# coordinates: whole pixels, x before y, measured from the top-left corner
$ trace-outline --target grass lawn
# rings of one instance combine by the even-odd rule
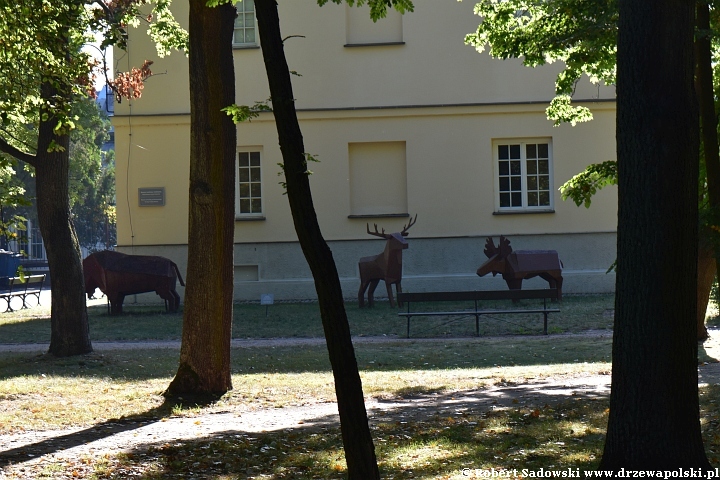
[[[256,304],[239,304],[234,306],[233,338],[316,337],[323,337],[321,322],[316,303],[278,303],[267,308]],[[181,338],[182,313],[165,314],[160,306],[136,306],[129,304],[124,306],[125,313],[120,316],[109,316],[104,305],[88,307],[91,341],[169,340]],[[610,329],[612,325],[613,295],[596,295],[580,296],[566,295],[558,307],[562,311],[549,315],[549,333],[577,332],[592,329]],[[0,314],[0,343],[48,343],[50,338],[49,307],[34,307],[28,310]],[[387,302],[378,302],[374,309],[359,309],[354,302],[347,302],[346,307],[352,334],[367,336],[406,336],[406,319],[397,315],[399,309],[392,309]],[[475,334],[474,316],[445,318],[441,317],[422,318],[416,317],[412,320],[412,336],[417,338],[426,337],[471,336]],[[502,315],[495,317],[481,317],[480,335],[542,334],[542,314],[523,315]],[[512,308],[519,305],[501,301],[484,303],[483,308]],[[471,304],[428,304],[420,308],[468,308]],[[519,306],[536,306],[539,302],[524,301]]]
[[[508,408],[479,408],[458,399],[487,385],[520,383],[546,377],[610,373],[611,335],[528,335],[541,332],[541,316],[532,319],[512,318],[488,321],[482,326],[496,336],[475,338],[472,318],[444,325],[442,320],[418,321],[412,333],[424,339],[356,344],[356,352],[366,397],[387,400],[443,396],[443,404],[423,412],[405,407],[378,415],[370,422],[383,479],[445,479],[474,478],[475,469],[594,469],[601,454],[608,411],[607,400],[573,397],[561,403],[522,399]],[[160,421],[171,416],[194,416],[201,413],[230,412],[246,415],[259,408],[282,408],[335,400],[333,382],[324,345],[232,349],[233,390],[211,406],[167,404],[161,395],[177,369],[178,352],[165,349],[107,350],[83,356],[61,359],[29,353],[0,353],[0,433],[9,434],[26,430],[101,426],[131,421]],[[230,431],[217,435],[167,443],[148,443],[126,454],[86,456],[67,463],[45,462],[36,478],[103,478],[322,479],[346,478],[341,439],[337,428],[319,427],[308,430],[299,427],[261,433]],[[314,304],[278,304],[268,309],[255,305],[236,305],[234,336],[244,338],[321,336],[320,323]],[[91,309],[92,340],[179,339],[181,315],[157,314],[158,308],[133,307],[122,317],[109,317],[101,307]],[[560,305],[561,312],[550,316],[550,328],[558,333],[611,327],[612,296],[573,297],[568,295]],[[0,342],[46,341],[42,336],[50,333],[48,315],[39,308],[0,317]],[[347,306],[354,335],[404,335],[405,324],[387,304],[380,304],[372,311]],[[713,465],[720,463],[720,387],[701,388],[701,418],[706,449]],[[702,349],[700,361],[716,362],[717,351]]]

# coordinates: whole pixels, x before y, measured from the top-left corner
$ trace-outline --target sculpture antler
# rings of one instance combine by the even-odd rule
[[[411,218],[410,223],[404,226],[402,231],[400,232],[402,236],[407,236],[408,234],[408,230],[415,224],[417,217],[417,213],[414,218]]]
[[[494,244],[492,238],[493,237],[487,237],[484,252],[487,257],[490,258],[494,255],[498,254],[499,253],[497,248]]]
[[[506,238],[503,236],[501,236],[499,242],[498,249],[500,254],[500,258],[505,258],[509,256],[512,251],[512,247],[510,245],[510,241]]]
[[[381,238],[387,239],[388,235],[384,233],[384,227],[381,232],[378,232],[378,229],[377,224],[374,224],[375,231],[371,232],[369,228],[369,224],[366,224],[367,228],[367,233],[371,235],[377,236]]]

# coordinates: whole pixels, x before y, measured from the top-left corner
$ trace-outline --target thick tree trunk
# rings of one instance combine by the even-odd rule
[[[235,102],[235,88],[232,43],[235,9],[232,3],[208,8],[205,0],[190,0],[189,30],[190,40],[189,62],[190,66],[191,133],[190,188],[188,258],[181,353],[178,372],[166,391],[166,395],[189,394],[218,396],[232,388],[230,370],[230,350],[233,290],[234,194],[236,135],[236,128],[230,117],[220,110]]]
[[[715,279],[716,267],[715,251],[708,239],[701,239],[699,244],[698,259],[697,263],[698,267],[697,286],[697,339],[700,341],[708,338],[708,332],[705,323],[705,319],[711,291]]]
[[[694,2],[687,0],[621,0],[619,4],[617,133],[618,165],[618,257],[611,399],[606,443],[600,468],[604,470],[637,469],[710,468],[701,439],[698,404],[696,320],[698,220],[697,210],[698,148],[698,124],[696,99],[693,88],[693,46]]]
[[[696,67],[695,86],[699,104],[703,149],[706,171],[709,204],[711,209],[716,212],[720,211],[720,146],[718,142],[717,121],[713,80],[712,51],[710,29],[710,16],[708,3],[702,1],[696,3],[696,19],[698,32],[695,41],[695,55]],[[720,255],[714,251],[715,265],[711,269],[707,257],[703,257],[705,247],[701,246],[701,254],[698,259],[698,264],[700,268],[698,279],[698,340],[705,340],[708,336],[704,320],[711,287],[713,282],[714,272],[720,270]],[[713,253],[711,246],[709,253]]]
[[[345,454],[349,479],[364,480],[380,479],[379,472],[365,407],[361,381],[353,347],[338,274],[331,252],[322,236],[314,209],[308,176],[304,145],[295,109],[290,75],[283,47],[276,0],[256,0],[256,11],[263,54],[270,88],[272,104],[283,158],[288,198],[298,239],[314,278],[329,355],[334,377]]]
[[[88,353],[92,351],[90,340],[80,248],[70,217],[68,189],[69,181],[69,135],[56,135],[53,130],[57,122],[51,112],[46,112],[49,117],[39,125],[38,152],[34,163],[36,178],[37,211],[39,224],[47,255],[50,277],[52,282],[51,297],[51,338],[49,353],[58,356],[68,356]],[[41,88],[42,99],[52,99],[59,92],[47,82]],[[49,153],[48,149],[53,141],[61,149],[55,148]]]

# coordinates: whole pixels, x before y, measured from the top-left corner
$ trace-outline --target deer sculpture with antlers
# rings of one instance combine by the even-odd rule
[[[561,273],[562,265],[556,250],[525,250],[513,251],[509,240],[501,235],[498,246],[495,246],[491,237],[487,238],[484,253],[489,259],[477,269],[477,275],[482,276],[492,272],[493,276],[500,273],[511,291],[521,289],[523,280],[538,276],[549,282],[550,288],[556,288],[558,292],[558,299],[562,299],[562,290],[563,278]]]
[[[375,223],[375,231],[371,232],[367,223],[367,233],[387,240],[383,253],[373,256],[364,257],[359,260],[359,268],[361,284],[358,295],[359,304],[360,308],[364,307],[364,296],[366,289],[368,292],[368,306],[373,308],[374,304],[373,294],[380,280],[385,282],[391,307],[395,307],[395,302],[392,291],[392,285],[395,284],[397,293],[402,292],[401,284],[402,272],[402,251],[408,248],[408,244],[405,238],[408,234],[408,230],[414,225],[417,215],[405,226],[401,232],[386,234],[383,228],[380,233]]]

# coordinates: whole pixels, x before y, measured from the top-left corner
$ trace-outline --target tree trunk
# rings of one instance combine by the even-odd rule
[[[190,44],[189,60],[190,68],[191,139],[188,257],[182,339],[179,368],[175,377],[166,391],[166,395],[188,394],[218,396],[232,388],[230,370],[230,350],[233,292],[234,192],[235,171],[236,128],[230,117],[220,110],[235,102],[235,86],[232,48],[235,8],[231,3],[207,8],[205,0],[190,0],[189,28]]]
[[[600,470],[636,469],[711,468],[704,451],[700,430],[697,376],[697,334],[696,330],[698,217],[697,213],[698,145],[698,117],[693,85],[693,46],[694,2],[687,0],[621,0],[619,4],[617,109],[618,207],[618,257],[611,399],[606,441]]]
[[[718,142],[717,121],[713,80],[713,74],[709,4],[702,1],[696,3],[696,18],[698,33],[695,40],[695,55],[696,67],[695,86],[698,99],[700,114],[700,121],[708,190],[708,198],[711,209],[716,212],[720,211],[720,146]],[[704,323],[707,304],[714,277],[714,272],[720,270],[720,256],[710,248],[709,254],[714,254],[716,264],[710,269],[707,258],[703,258],[703,254],[707,254],[701,244],[701,255],[698,259],[698,265],[703,268],[699,273],[698,282],[698,340],[703,340],[709,337]]]
[[[308,176],[304,145],[295,109],[290,74],[284,52],[276,0],[256,0],[256,12],[263,55],[270,88],[272,104],[283,159],[288,198],[298,239],[314,278],[328,351],[334,377],[345,455],[350,479],[364,480],[379,479],[379,472],[365,407],[361,381],[353,347],[338,274],[331,252],[322,236],[314,209]]]
[[[699,245],[698,257],[697,298],[698,309],[697,310],[697,340],[701,341],[708,338],[708,332],[705,323],[705,319],[711,291],[715,279],[716,269],[716,262],[714,249],[707,238],[701,239]]]
[[[37,211],[39,224],[47,255],[50,277],[52,282],[51,295],[51,338],[49,353],[58,356],[70,356],[88,353],[92,351],[90,339],[81,256],[78,240],[70,218],[68,189],[69,181],[69,138],[68,134],[56,135],[53,130],[57,122],[52,112],[44,111],[49,116],[39,125],[38,152],[34,162],[36,178]],[[51,99],[59,92],[47,82],[41,86],[41,95],[43,99]],[[54,148],[52,152],[47,151],[53,141],[60,149]]]

